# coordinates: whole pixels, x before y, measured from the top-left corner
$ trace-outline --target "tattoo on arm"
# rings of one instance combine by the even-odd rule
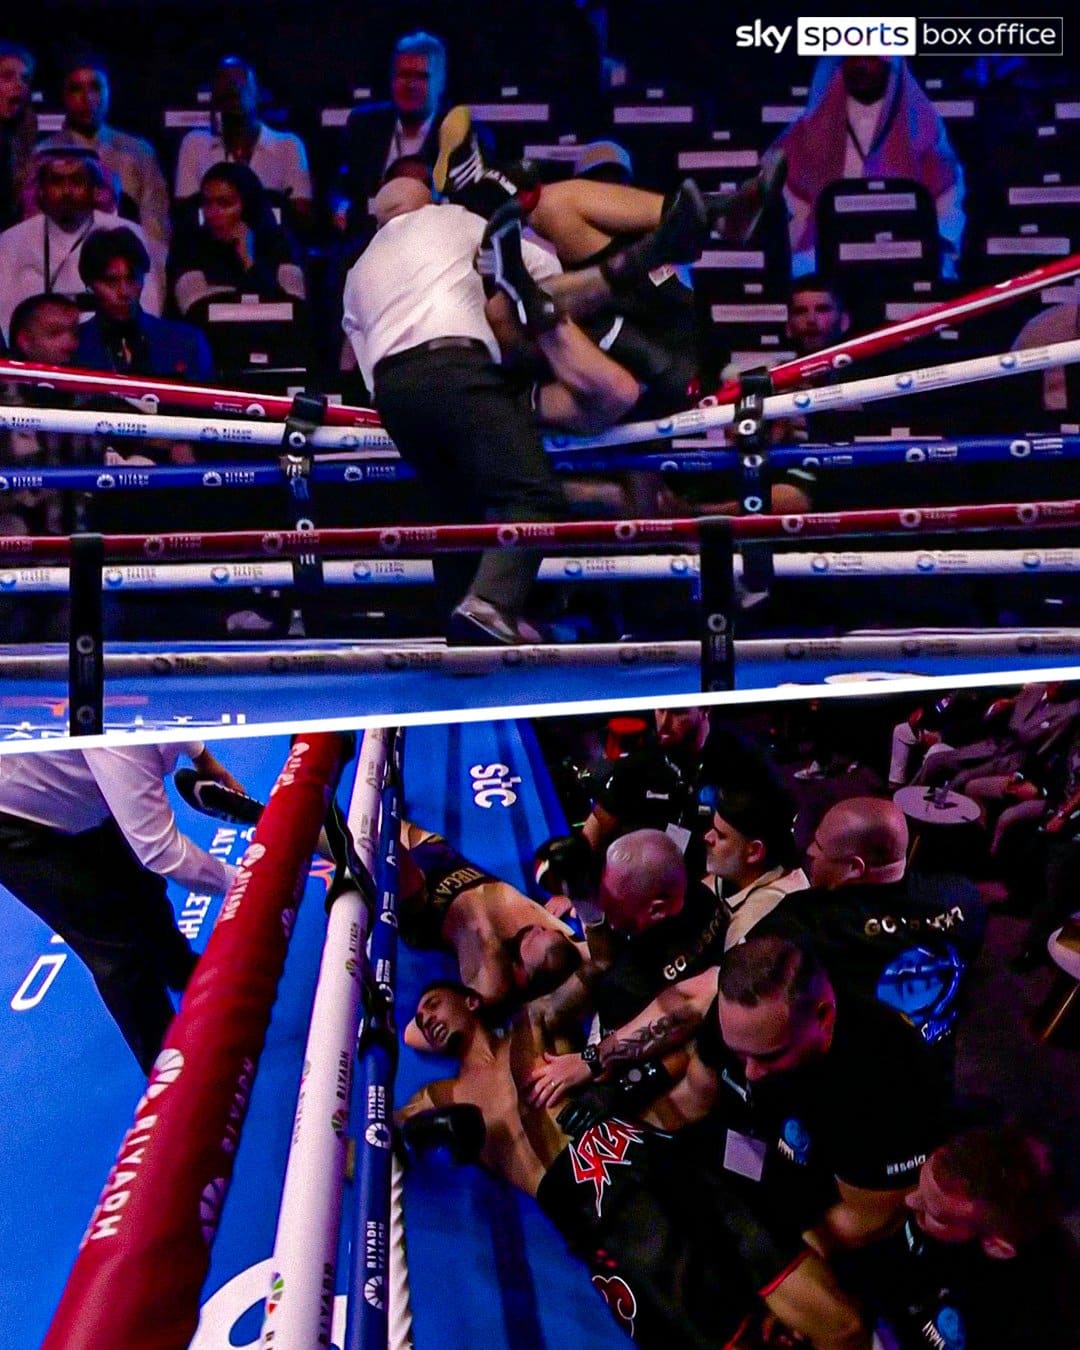
[[[655,1058],[684,1044],[695,1031],[701,1020],[700,1016],[694,1009],[684,1009],[659,1017],[626,1037],[615,1031],[600,1041],[600,1062],[605,1071],[614,1067]]]

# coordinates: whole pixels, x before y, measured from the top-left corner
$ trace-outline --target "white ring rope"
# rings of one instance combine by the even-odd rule
[[[1080,362],[1080,339],[1017,351],[1010,351],[948,364],[770,396],[764,400],[763,415],[766,420],[807,415],[816,411],[845,409],[855,405],[978,382]],[[0,407],[0,430],[82,434],[107,438],[153,438],[229,446],[281,447],[287,429],[284,422],[225,420],[154,415],[105,414],[84,410],[34,409],[23,407]],[[729,405],[700,407],[654,421],[622,424],[590,438],[548,437],[547,445],[558,450],[607,447],[687,435],[732,424],[737,409]],[[312,449],[389,449],[393,443],[383,429],[321,427],[313,431],[306,444]]]
[[[363,967],[369,920],[364,898],[355,890],[340,893],[330,908],[307,1040],[275,1238],[270,1285],[260,1340],[260,1347],[330,1345],[332,1298],[343,1199],[349,1107],[361,1013]],[[347,819],[358,851],[369,871],[374,867],[380,812],[380,797],[391,733],[383,729],[365,732]]]
[[[776,578],[809,580],[828,577],[1059,575],[1080,573],[1080,548],[1049,548],[889,551],[829,551],[774,554],[773,567]],[[103,572],[104,593],[170,590],[220,590],[290,586],[296,578],[288,562],[246,563],[117,565]],[[701,574],[698,554],[627,555],[544,558],[537,580],[558,584],[696,580]],[[433,583],[432,563],[422,559],[395,560],[325,560],[322,579],[327,586],[419,586]],[[69,571],[65,566],[0,570],[0,595],[68,592]],[[735,576],[743,576],[742,557],[735,555]]]
[[[104,654],[105,674],[110,678],[225,675],[302,676],[425,671],[447,674],[484,674],[504,670],[605,668],[610,669],[655,665],[700,666],[701,642],[687,640],[666,642],[579,643],[508,647],[451,647],[434,642],[388,647],[341,644],[337,647],[220,644],[216,649]],[[747,639],[734,642],[740,664],[917,657],[958,657],[1030,655],[1080,656],[1080,627],[981,631],[921,630],[916,633],[863,633],[824,637]],[[0,649],[0,677],[64,681],[68,673],[68,652],[58,650],[33,654],[10,647]]]

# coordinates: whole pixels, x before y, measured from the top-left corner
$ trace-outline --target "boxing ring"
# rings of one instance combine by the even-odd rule
[[[387,1254],[388,1242],[356,1242],[380,1212],[358,1199],[372,1190],[371,1163],[385,1162],[386,1073],[393,1043],[377,1004],[356,1062],[360,899],[345,889],[325,912],[333,865],[305,860],[338,760],[349,756],[339,737],[319,734],[302,738],[245,738],[220,751],[251,793],[271,801],[257,829],[221,824],[175,803],[181,828],[218,856],[243,864],[247,880],[222,903],[169,886],[181,924],[204,955],[148,1089],[83,970],[35,917],[0,890],[7,942],[0,960],[5,996],[0,1008],[7,1165],[0,1176],[0,1346],[44,1346],[218,1350],[317,1344],[374,1350],[382,1345],[379,1319],[389,1315],[391,1345],[410,1344],[459,1350],[481,1343],[500,1350],[626,1343],[587,1279],[535,1205],[474,1168],[457,1168],[438,1155],[410,1163],[403,1181],[408,1268],[391,1258],[389,1288],[364,1261]],[[529,724],[507,723],[410,729],[403,809],[449,835],[483,865],[523,887],[533,841],[565,825]],[[346,762],[339,786],[363,865],[377,877],[377,907],[386,908],[395,780],[384,791],[381,766],[395,755],[393,734],[367,734],[358,765]],[[427,980],[456,972],[452,957],[398,947],[395,1006],[409,1012]],[[394,1100],[403,1103],[424,1081],[453,1072],[452,1062],[400,1047]],[[277,873],[285,851],[298,869],[304,898],[296,904],[288,877],[274,904],[265,905],[265,870]],[[501,764],[509,792],[476,800],[470,768]],[[249,1042],[252,998],[266,1006],[269,1022],[263,1046]],[[395,956],[381,946],[370,953],[377,982],[384,985]],[[285,969],[279,986],[266,973],[267,954],[275,950]],[[353,1301],[375,1325],[347,1312],[350,1286],[372,1294]],[[223,1023],[220,998],[250,1005]],[[260,972],[257,991],[242,970],[255,959]],[[273,1340],[260,1340],[267,1296]],[[375,923],[373,944],[395,931],[390,924]],[[237,925],[258,916],[237,943]],[[347,1133],[359,1139],[354,1168]],[[235,939],[223,958],[221,936]]]
[[[989,381],[1080,361],[1080,340],[804,390],[797,381],[845,367],[1080,272],[1078,255],[721,390],[693,409],[651,422],[621,425],[593,438],[550,438],[553,467],[570,472],[737,469],[743,516],[720,518],[316,529],[310,493],[318,483],[356,489],[409,476],[373,412],[302,395],[290,400],[2,362],[0,377],[71,391],[119,396],[143,409],[166,403],[202,410],[202,417],[60,409],[7,409],[0,427],[124,438],[152,437],[278,451],[277,463],[229,463],[191,468],[44,469],[0,476],[0,492],[53,487],[95,493],[282,488],[296,529],[0,540],[0,597],[69,593],[73,620],[69,652],[50,648],[0,649],[0,708],[7,736],[24,739],[66,729],[74,736],[121,728],[295,722],[299,706],[318,703],[316,717],[341,719],[498,706],[538,708],[604,697],[613,700],[889,676],[948,676],[1060,668],[1080,657],[1080,629],[1045,625],[984,633],[947,629],[738,639],[742,592],[767,592],[774,582],[900,578],[1063,575],[1076,572],[1078,499],[768,516],[763,513],[773,472],[796,463],[835,474],[902,464],[916,476],[955,464],[1058,467],[1080,461],[1080,437],[1023,435],[770,450],[763,435],[768,421]],[[296,634],[303,633],[302,598],[318,590],[388,587],[403,598],[430,579],[433,553],[482,548],[538,548],[545,556],[540,579],[565,585],[684,583],[689,632],[681,640],[553,643],[504,649],[449,647],[437,640],[141,643],[103,647],[100,598],[104,594],[294,587]],[[695,436],[727,427],[735,429],[737,449],[626,453],[623,446]],[[1005,533],[1010,547],[977,547],[987,534]],[[1055,531],[1050,547],[1039,547],[1041,530]],[[881,552],[882,543],[923,545]]]

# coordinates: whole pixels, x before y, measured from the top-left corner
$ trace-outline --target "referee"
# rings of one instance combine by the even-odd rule
[[[104,1002],[144,1072],[149,1073],[174,1012],[168,990],[184,989],[198,958],[179,929],[166,890],[166,879],[205,893],[222,893],[229,885],[236,869],[203,851],[179,831],[163,782],[186,753],[200,773],[237,790],[242,787],[200,742],[157,746],[131,746],[0,756],[0,883],[65,941],[89,969]]]
[[[412,177],[389,180],[373,201],[378,232],[349,274],[344,295],[344,327],[383,422],[405,459],[417,469],[430,517],[450,524],[489,521],[557,521],[564,513],[563,500],[535,426],[527,391],[504,372],[498,343],[485,314],[485,293],[473,261],[484,235],[485,221],[457,205],[433,205],[429,188]],[[519,618],[539,567],[540,555],[533,550],[501,549],[485,552],[478,563],[461,555],[435,555],[435,572],[439,603],[447,617],[450,641],[514,644],[539,641],[539,635]],[[537,276],[559,270],[557,262],[538,248],[526,246],[526,263]]]

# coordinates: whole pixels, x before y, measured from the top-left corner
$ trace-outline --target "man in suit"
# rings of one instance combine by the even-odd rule
[[[432,166],[438,153],[438,129],[442,113],[447,67],[445,46],[439,38],[422,31],[402,36],[395,44],[391,67],[391,101],[353,109],[346,123],[343,156],[331,197],[334,222],[340,231],[362,245],[375,233],[375,223],[368,209],[390,165],[403,156],[416,156]]]

